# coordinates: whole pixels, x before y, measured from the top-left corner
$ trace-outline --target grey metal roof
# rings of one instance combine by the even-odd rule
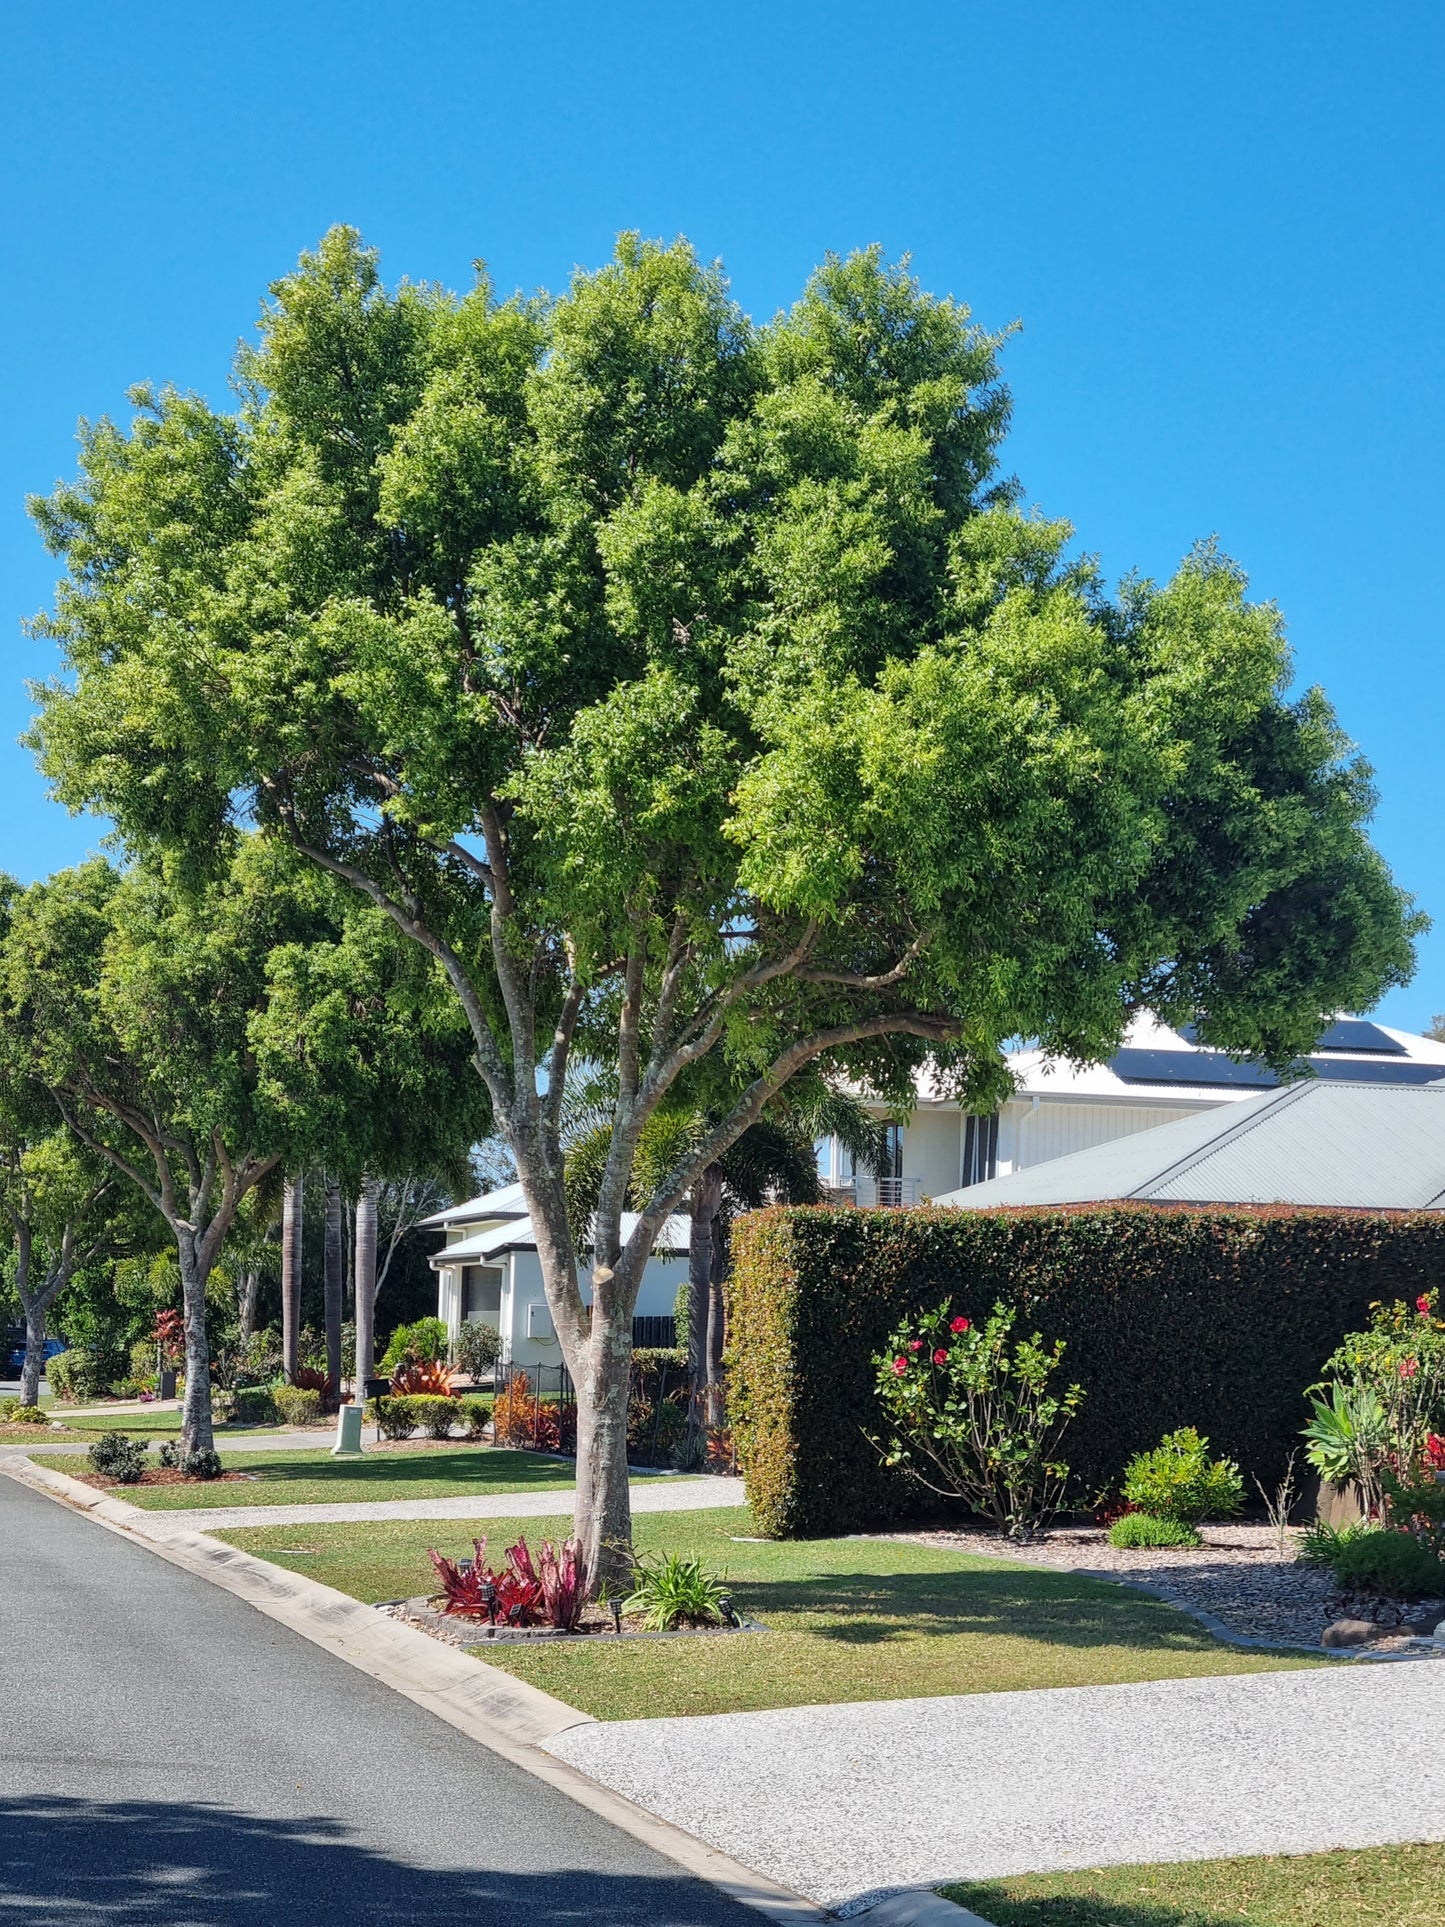
[[[1135,1200],[1165,1203],[1282,1203],[1308,1206],[1378,1209],[1441,1209],[1445,1204],[1445,1082],[1417,1086],[1307,1081],[1264,1093],[1254,1099],[1136,1133],[948,1194],[937,1203],[965,1208]]]

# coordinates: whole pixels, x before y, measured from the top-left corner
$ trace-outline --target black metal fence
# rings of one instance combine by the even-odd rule
[[[632,1343],[634,1348],[675,1348],[677,1343],[677,1330],[676,1319],[673,1315],[634,1317]]]

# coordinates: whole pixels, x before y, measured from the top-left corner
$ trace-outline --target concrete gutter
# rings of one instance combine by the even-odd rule
[[[930,1889],[911,1890],[890,1896],[863,1912],[849,1917],[862,1921],[865,1927],[992,1927],[991,1923]]]
[[[539,1749],[542,1742],[569,1728],[593,1722],[591,1717],[538,1689],[381,1613],[341,1592],[193,1531],[153,1529],[172,1514],[149,1513],[19,1454],[0,1454],[0,1472],[226,1591],[404,1696],[763,1917],[784,1927],[827,1919],[823,1910]],[[950,1927],[970,1927],[970,1917],[949,1906]],[[889,1918],[874,1911],[873,1918],[883,1927]],[[888,1927],[907,1927],[901,1914]]]

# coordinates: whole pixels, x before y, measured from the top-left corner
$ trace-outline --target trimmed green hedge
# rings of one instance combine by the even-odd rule
[[[1117,1486],[1128,1458],[1182,1425],[1197,1426],[1214,1450],[1269,1485],[1279,1477],[1307,1414],[1303,1394],[1344,1334],[1365,1324],[1371,1301],[1414,1297],[1445,1274],[1445,1214],[1294,1211],[1284,1207],[1202,1210],[1119,1205],[976,1212],[938,1210],[895,1212],[785,1206],[744,1215],[732,1227],[733,1272],[729,1285],[729,1411],[752,1506],[763,1530],[778,1536],[827,1535],[928,1510],[929,1494],[883,1464],[864,1431],[880,1429],[871,1358],[901,1318],[944,1301],[977,1320],[1000,1298],[1019,1304],[1024,1325],[1067,1342],[1061,1373],[1088,1393],[1062,1447],[1084,1498]]]

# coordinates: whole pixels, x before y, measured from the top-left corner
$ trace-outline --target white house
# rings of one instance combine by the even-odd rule
[[[438,1313],[455,1341],[464,1320],[495,1325],[502,1337],[503,1362],[528,1369],[560,1367],[561,1351],[546,1300],[536,1242],[520,1185],[515,1183],[448,1209],[424,1221],[422,1227],[443,1230],[446,1243],[429,1261],[438,1274]],[[645,1271],[636,1308],[636,1319],[670,1318],[688,1267],[689,1224],[686,1216],[668,1219]],[[632,1214],[623,1214],[624,1239],[637,1221]],[[590,1272],[581,1278],[584,1301],[590,1302]]]
[[[918,1074],[916,1108],[903,1124],[890,1125],[891,1168],[881,1179],[856,1172],[836,1139],[819,1143],[820,1174],[832,1194],[865,1205],[908,1206],[1226,1105],[1236,1104],[1280,1084],[1274,1073],[1199,1044],[1146,1015],[1133,1021],[1122,1049],[1109,1062],[1079,1068],[1030,1049],[1010,1055],[1015,1094],[990,1116],[972,1116],[939,1090],[927,1069]],[[1445,1078],[1445,1044],[1360,1019],[1341,1019],[1324,1034],[1308,1062],[1324,1081],[1418,1085]]]

